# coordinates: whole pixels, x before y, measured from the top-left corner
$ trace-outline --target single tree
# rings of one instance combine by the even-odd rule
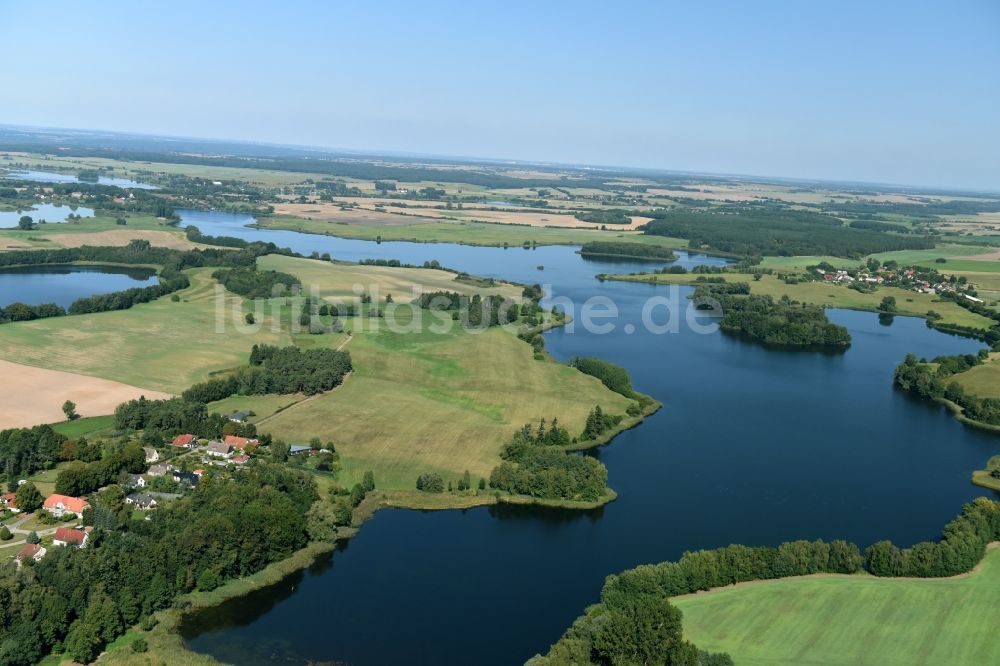
[[[32,482],[26,482],[19,487],[16,493],[15,500],[15,504],[20,511],[27,513],[33,512],[41,508],[44,502],[44,498]]]
[[[70,400],[66,400],[62,406],[62,410],[68,420],[73,420],[79,417],[76,411],[76,404]]]

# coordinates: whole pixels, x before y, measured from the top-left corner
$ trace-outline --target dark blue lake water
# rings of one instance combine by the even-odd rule
[[[66,307],[79,298],[158,284],[154,270],[133,267],[99,266],[67,266],[46,265],[23,267],[0,268],[0,307],[5,307],[17,301],[31,305],[54,303]]]
[[[929,330],[921,319],[898,317],[887,327],[873,314],[832,309],[830,318],[849,328],[855,342],[844,354],[777,351],[718,333],[700,335],[684,325],[677,334],[655,335],[641,327],[640,313],[649,296],[670,294],[666,287],[596,281],[595,273],[639,271],[652,265],[584,260],[569,247],[508,250],[447,245],[350,241],[295,233],[248,230],[232,217],[213,227],[214,214],[184,215],[206,233],[267,239],[303,252],[329,252],[337,259],[384,257],[416,263],[431,259],[470,273],[550,284],[550,296],[566,296],[576,305],[597,294],[612,299],[621,313],[614,332],[605,335],[557,329],[546,334],[548,350],[559,359],[596,354],[628,369],[637,388],[663,401],[663,410],[594,454],[606,464],[619,499],[598,511],[582,512],[507,507],[435,512],[383,509],[335,556],[268,589],[204,612],[187,621],[182,630],[190,648],[234,664],[331,662],[362,665],[429,664],[471,661],[491,665],[517,664],[546,649],[586,606],[596,601],[605,576],[640,563],[675,559],[686,550],[736,543],[773,544],[789,539],[846,538],[864,546],[886,537],[904,545],[934,537],[965,501],[985,493],[969,483],[970,472],[1000,450],[1000,439],[962,426],[941,409],[914,401],[892,389],[892,370],[908,351],[927,356],[978,351],[980,343]],[[720,262],[714,258],[682,255],[683,264]]]

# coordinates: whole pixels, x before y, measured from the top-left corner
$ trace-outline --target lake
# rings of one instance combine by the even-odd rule
[[[739,543],[772,545],[788,539],[845,538],[864,547],[884,537],[903,545],[934,538],[965,501],[988,493],[969,484],[970,472],[1000,450],[1000,439],[962,426],[939,407],[915,401],[892,388],[892,370],[908,351],[921,356],[977,352],[981,343],[929,330],[921,319],[898,317],[887,327],[872,313],[829,310],[830,319],[849,328],[855,342],[844,354],[777,351],[719,333],[698,334],[683,325],[677,334],[653,335],[640,326],[639,314],[648,297],[670,293],[662,286],[596,281],[595,273],[645,270],[655,265],[584,260],[570,247],[542,247],[532,250],[403,243],[376,243],[244,228],[245,218],[181,213],[204,232],[270,240],[300,251],[329,252],[338,259],[381,257],[419,263],[431,259],[473,273],[547,284],[548,297],[565,296],[576,305],[597,294],[612,298],[622,315],[614,332],[604,335],[556,329],[546,334],[548,350],[559,360],[594,354],[629,369],[636,388],[663,401],[664,409],[593,454],[605,463],[618,500],[598,510],[584,512],[520,507],[486,507],[462,511],[382,510],[332,556],[274,586],[190,617],[181,632],[191,649],[236,664],[331,662],[359,665],[436,664],[466,660],[489,665],[519,664],[548,647],[586,606],[597,601],[605,576],[639,564],[678,558],[685,550]],[[722,262],[715,258],[679,253],[682,265]]]
[[[16,228],[22,216],[27,215],[36,223],[43,221],[50,223],[61,223],[66,221],[69,215],[78,215],[82,217],[93,217],[95,212],[92,208],[62,204],[38,204],[26,209],[14,211],[0,211],[0,228]]]
[[[155,185],[129,179],[103,176],[99,176],[98,180],[94,183],[90,181],[82,181],[74,174],[29,170],[27,171],[16,171],[6,174],[3,178],[45,183],[81,183],[107,185],[124,188],[147,189],[158,189]]]
[[[72,302],[80,298],[138,287],[144,287],[158,284],[158,279],[152,269],[134,267],[57,265],[33,266],[0,268],[0,307],[5,307],[15,302],[37,305],[45,303],[55,303],[67,309]]]

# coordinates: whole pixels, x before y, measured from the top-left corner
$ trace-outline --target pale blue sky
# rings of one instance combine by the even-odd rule
[[[909,1],[592,3],[588,2],[271,2],[48,2],[0,3],[0,45],[4,74],[0,92],[0,123],[87,128],[312,145],[337,148],[664,168],[668,169],[1000,189],[1000,4],[997,0]]]

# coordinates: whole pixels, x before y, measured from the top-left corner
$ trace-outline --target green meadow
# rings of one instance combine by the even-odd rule
[[[224,330],[217,330],[216,282],[211,278],[212,268],[189,270],[192,286],[178,293],[178,302],[166,297],[125,310],[11,323],[0,326],[0,358],[29,365],[109,379],[144,388],[176,393],[196,382],[206,379],[210,373],[246,363],[253,343],[288,344],[289,336],[284,332],[273,333],[269,317],[254,335],[241,334],[234,328],[234,309],[242,318],[243,300],[227,292],[222,296],[226,315]]]
[[[739,666],[903,666],[943,664],[950,666],[981,666],[1000,663],[1000,642],[997,638],[1000,614],[1000,549],[992,549],[974,574],[948,579],[891,579],[866,576],[819,576],[760,582],[681,597],[671,600],[683,611],[684,637],[710,652],[726,651]]]

